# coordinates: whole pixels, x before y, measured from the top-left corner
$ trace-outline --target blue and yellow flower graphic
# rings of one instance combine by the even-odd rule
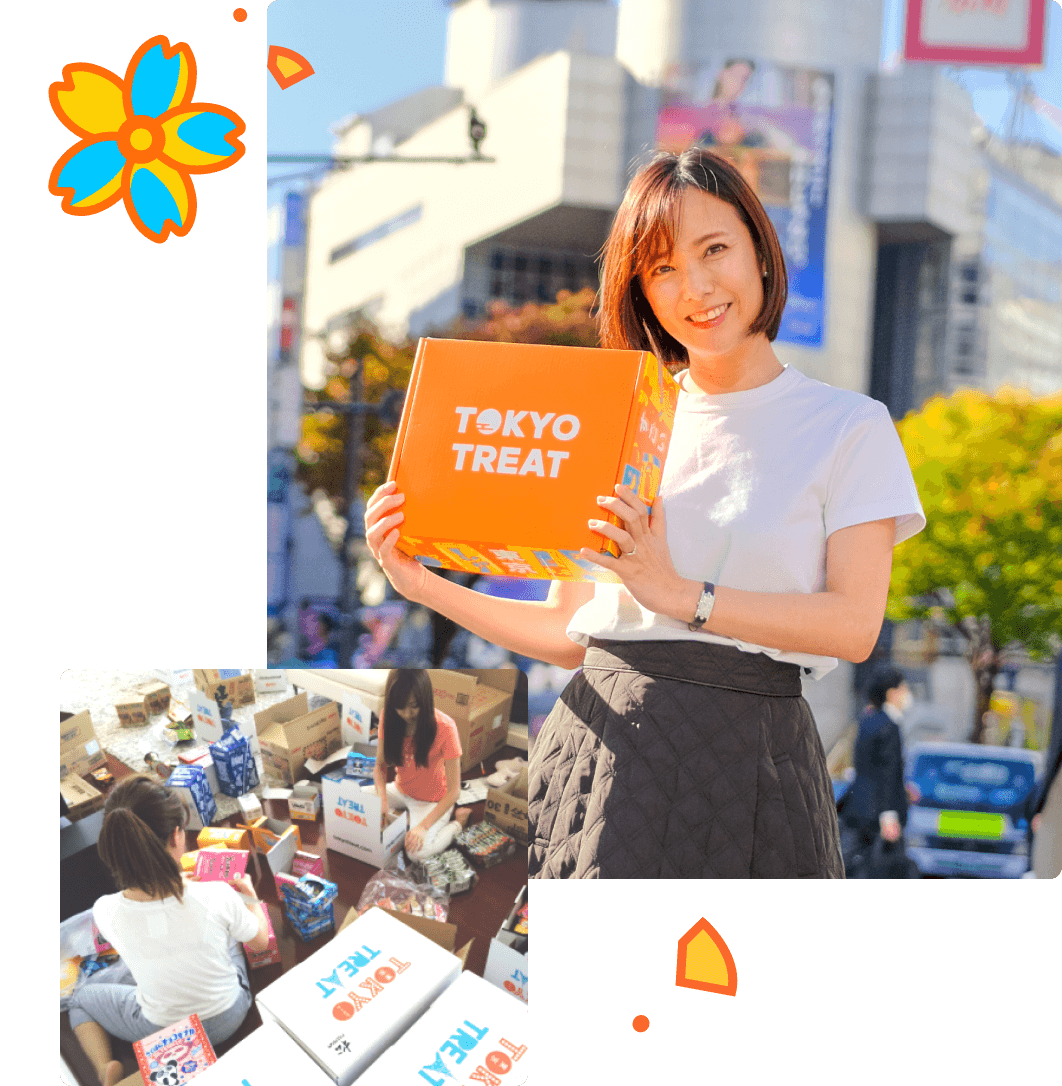
[[[192,102],[196,79],[195,59],[189,46],[182,42],[171,48],[166,37],[157,36],[143,43],[130,61],[124,80],[100,66],[89,63],[65,65],[62,82],[52,84],[48,92],[52,108],[63,124],[81,139],[56,162],[49,179],[49,191],[63,197],[62,210],[73,215],[93,215],[123,200],[132,222],[144,236],[160,244],[172,234],[186,236],[195,221],[196,197],[191,174],[218,172],[239,160],[246,150],[238,138],[245,130],[245,124],[235,112],[218,105]]]

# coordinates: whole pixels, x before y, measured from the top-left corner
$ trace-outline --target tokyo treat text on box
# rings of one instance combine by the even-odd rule
[[[613,494],[615,484],[627,485],[648,505],[658,492],[678,400],[678,386],[662,364],[647,352],[488,342],[421,339],[388,474],[406,498],[397,549],[427,565],[490,575],[578,581],[616,581],[616,576],[579,556],[580,547],[616,554],[616,545],[588,528],[588,519],[606,519],[596,496]]]

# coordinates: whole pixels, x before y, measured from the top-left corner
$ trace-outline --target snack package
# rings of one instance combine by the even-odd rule
[[[170,1086],[182,1086],[201,1073],[210,1065],[216,1062],[215,1054],[198,1016],[193,1015],[132,1044],[144,1082]]]
[[[319,875],[305,874],[294,880],[277,876],[277,886],[283,901],[286,915],[293,928],[304,942],[334,928],[334,917],[333,904],[338,895],[338,886]]]
[[[450,894],[446,888],[433,885],[429,878],[423,865],[410,862],[400,851],[384,867],[371,877],[359,899],[357,910],[359,916],[375,905],[384,908],[441,921],[447,920]]]
[[[201,881],[228,881],[246,873],[249,853],[243,850],[219,849],[203,849],[198,851],[196,858],[195,875]]]
[[[243,945],[249,968],[257,968],[272,964],[278,964],[282,961],[271,918],[267,903],[261,901],[261,906],[266,917],[269,939],[269,943],[266,949],[260,952],[254,952],[245,942]]]
[[[448,892],[450,896],[471,890],[478,879],[476,872],[469,864],[464,855],[457,848],[451,848],[437,856],[421,861],[427,878],[433,887]]]
[[[517,845],[516,841],[488,822],[484,821],[467,828],[457,837],[455,844],[476,864],[485,868],[501,862],[514,853]]]

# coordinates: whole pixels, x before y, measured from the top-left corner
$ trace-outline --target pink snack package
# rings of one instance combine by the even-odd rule
[[[195,873],[199,881],[228,881],[246,873],[249,852],[245,850],[221,850],[203,849],[197,854]]]
[[[281,956],[273,928],[269,911],[266,903],[262,902],[262,907],[265,914],[269,933],[269,944],[265,951],[258,952],[252,951],[247,944],[243,944],[249,968],[257,968],[268,965],[281,963]]]
[[[296,851],[292,866],[292,872],[296,877],[305,874],[315,874],[324,877],[324,862],[322,857],[308,853]]]

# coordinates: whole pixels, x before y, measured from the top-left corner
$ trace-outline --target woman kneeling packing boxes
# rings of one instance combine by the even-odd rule
[[[418,860],[437,855],[448,848],[461,831],[469,814],[467,809],[461,810],[452,822],[450,816],[460,792],[460,760],[462,752],[456,724],[450,717],[434,708],[434,697],[430,677],[424,669],[393,669],[386,680],[374,781],[385,815],[389,804],[409,811],[410,827],[405,839],[405,849],[411,860]],[[395,782],[387,783],[388,764],[395,767]]]

